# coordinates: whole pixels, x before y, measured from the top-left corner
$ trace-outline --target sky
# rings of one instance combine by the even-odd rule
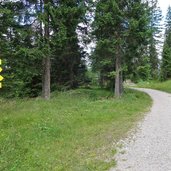
[[[171,5],[171,0],[158,0],[159,5],[162,11],[164,18],[166,16],[167,10],[169,5]]]

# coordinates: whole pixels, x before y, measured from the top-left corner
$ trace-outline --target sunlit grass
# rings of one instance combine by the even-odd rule
[[[167,81],[161,82],[157,81],[143,82],[138,83],[138,87],[148,88],[164,91],[170,93],[171,93],[171,80],[169,80]]]
[[[144,112],[148,110],[151,104],[151,100],[149,96],[140,92],[129,90],[126,91],[124,96],[120,99],[114,99],[111,93],[105,90],[95,89],[79,89],[61,93],[59,92],[53,93],[51,101],[45,101],[41,99],[19,100],[1,100],[0,105],[0,170],[5,171],[41,171],[45,170],[54,171],[103,171],[115,165],[115,161],[107,162],[115,153],[114,142],[125,136],[129,129],[132,128],[138,119],[142,118]]]

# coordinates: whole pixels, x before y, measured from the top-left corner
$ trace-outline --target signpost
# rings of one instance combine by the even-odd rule
[[[4,79],[0,74],[0,81],[2,81]]]
[[[2,88],[2,84],[1,81],[4,79],[3,76],[0,75],[0,84],[0,88]],[[0,64],[1,66],[2,64],[2,60],[0,58]],[[0,72],[1,73],[3,69],[2,69],[0,65]]]

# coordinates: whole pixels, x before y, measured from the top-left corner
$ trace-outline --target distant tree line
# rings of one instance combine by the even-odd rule
[[[79,46],[79,42],[77,34],[79,31],[84,32],[85,28],[78,25],[85,22],[85,14],[88,8],[86,0],[74,1],[76,0],[61,0],[63,1],[56,0],[52,1],[48,0],[20,0],[18,1],[4,1],[0,3],[0,54],[4,63],[4,75],[5,79],[3,91],[5,91],[11,96],[38,96],[42,91],[42,96],[48,100],[50,97],[50,90],[75,88],[79,86],[84,80],[86,68],[85,59],[86,52]]]
[[[171,79],[171,7],[169,6],[167,13],[165,25],[165,32],[164,43],[162,57],[161,72],[161,76],[162,80],[166,80]]]
[[[114,1],[110,0],[102,1],[98,1],[96,7],[95,20],[93,24],[94,31],[93,32],[95,41],[97,45],[92,57],[93,64],[93,68],[99,71],[100,79],[100,84],[104,87],[108,86],[110,88],[115,89],[115,95],[120,97],[123,92],[123,80],[127,79],[131,79],[133,81],[147,80],[156,78],[158,74],[159,66],[158,53],[156,48],[157,42],[157,36],[161,30],[160,25],[160,21],[162,16],[160,10],[157,6],[157,1],[146,1],[142,2],[142,0],[116,0]]]
[[[162,79],[167,79],[171,76],[169,67],[171,55],[170,49],[170,28],[169,11],[167,18],[167,24],[163,55],[163,59],[161,63],[158,57],[157,45],[160,44],[159,40],[161,29],[160,22],[162,17],[160,9],[157,6],[157,0],[150,0],[146,1],[138,0],[100,0],[96,1],[90,0],[24,0],[12,1],[9,0],[0,2],[0,55],[3,60],[3,74],[5,78],[3,84],[3,88],[0,93],[9,97],[35,97],[41,95],[46,99],[50,99],[50,92],[56,90],[66,90],[79,87],[88,83],[94,82],[94,77],[96,77],[96,84],[102,87],[111,89],[118,98],[123,94],[123,80],[130,79],[135,82],[142,80],[158,79],[162,75]],[[90,42],[94,42],[96,46],[87,60],[88,55],[85,48]],[[91,69],[87,67],[86,60],[91,61]]]

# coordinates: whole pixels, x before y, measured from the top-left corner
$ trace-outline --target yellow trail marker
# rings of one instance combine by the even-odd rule
[[[0,74],[0,81],[2,81],[4,79]]]
[[[0,74],[0,81],[1,81],[4,79]],[[0,58],[0,65],[2,65],[2,60]],[[2,88],[2,83],[0,82],[0,88]],[[1,73],[3,69],[0,67],[0,71]]]

